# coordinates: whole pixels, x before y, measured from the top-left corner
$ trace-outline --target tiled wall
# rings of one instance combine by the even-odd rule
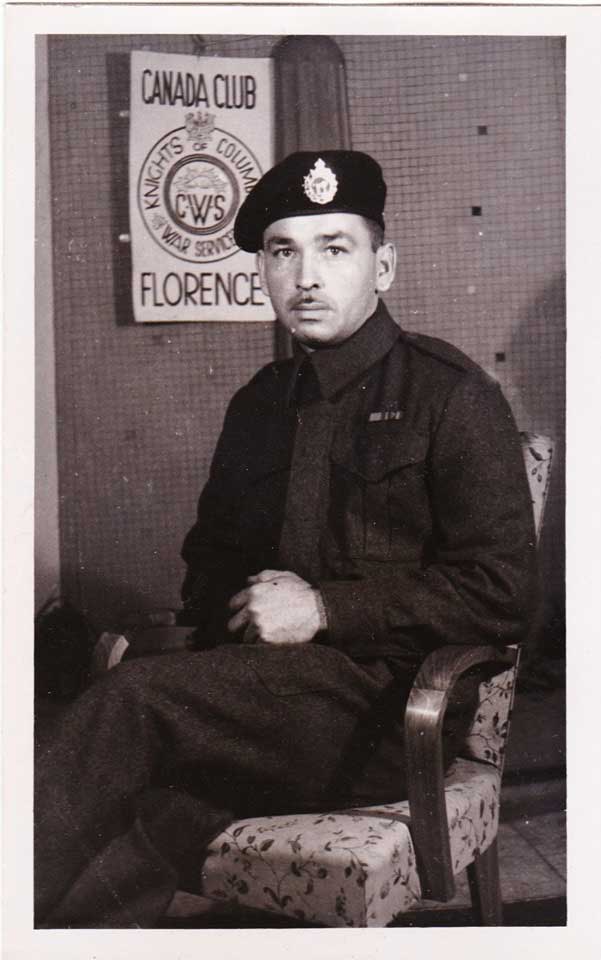
[[[542,563],[548,618],[561,614],[564,573],[565,252],[564,247],[564,43],[562,38],[500,37],[461,37],[337,38],[346,58],[354,147],[374,152],[383,165],[389,186],[388,231],[399,247],[400,267],[397,281],[387,300],[404,326],[454,342],[500,381],[520,428],[551,434],[556,443],[556,457],[542,541]]]
[[[563,44],[560,38],[336,37],[346,58],[353,145],[373,153],[382,163],[389,186],[388,234],[399,246],[401,270],[387,303],[404,326],[451,340],[499,378],[521,428],[550,432],[558,442],[558,466],[553,483],[544,547],[549,598],[561,597],[563,578],[564,253],[563,248]],[[178,557],[182,536],[193,518],[196,497],[206,473],[228,395],[273,355],[272,325],[171,325],[161,328],[124,325],[123,278],[127,276],[127,251],[114,263],[115,237],[123,225],[125,127],[115,120],[119,104],[118,65],[132,48],[194,53],[190,37],[122,36],[53,37],[49,42],[62,557],[64,590],[102,626],[118,625],[123,614],[134,609],[176,604],[182,569]],[[277,37],[206,37],[205,54],[268,56]]]
[[[190,37],[58,36],[49,40],[51,143],[54,244],[62,591],[90,614],[98,628],[118,627],[125,612],[178,604],[183,568],[179,556],[182,540],[194,518],[197,496],[206,476],[227,401],[232,392],[273,356],[274,324],[208,324],[134,325],[126,323],[130,309],[124,282],[127,276],[128,250],[114,240],[127,224],[127,120],[119,119],[119,111],[128,107],[127,71],[122,66],[132,48],[193,54]],[[273,42],[261,41],[266,54]]]

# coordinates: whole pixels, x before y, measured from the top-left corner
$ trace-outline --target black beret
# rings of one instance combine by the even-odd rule
[[[373,221],[384,229],[383,211],[386,197],[386,187],[379,164],[367,154],[352,150],[298,151],[290,155],[267,172],[253,188],[241,206],[234,225],[234,238],[240,249],[254,253],[262,247],[263,232],[272,222],[289,217],[331,213],[354,213]]]

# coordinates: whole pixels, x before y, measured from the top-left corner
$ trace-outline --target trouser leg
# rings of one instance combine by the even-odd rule
[[[111,840],[83,869],[45,919],[44,927],[53,928],[76,927],[110,928],[152,926],[158,917],[163,915],[178,888],[188,889],[198,883],[198,851],[231,822],[232,816],[229,811],[215,809],[198,798],[180,791],[161,788],[148,788],[136,798],[136,818],[127,831]]]
[[[362,671],[335,651],[226,647],[210,652],[178,655],[121,665],[86,693],[65,718],[54,744],[41,757],[36,778],[36,919],[38,923],[61,917],[75,926],[78,918],[94,926],[95,906],[77,907],[79,900],[116,903],[115,911],[102,906],[106,926],[116,914],[122,918],[113,925],[148,925],[170,895],[189,862],[200,862],[205,845],[233,816],[314,805],[327,794],[345,745],[387,678]],[[149,788],[168,787],[189,797],[191,805],[171,814],[167,803],[162,828],[153,830],[154,819],[160,819],[161,805],[143,804]],[[121,875],[128,862],[139,880]],[[161,850],[159,836],[171,836],[169,842]]]

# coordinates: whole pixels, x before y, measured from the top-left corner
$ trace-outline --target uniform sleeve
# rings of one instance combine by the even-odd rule
[[[220,613],[245,576],[245,559],[240,547],[240,536],[236,509],[237,491],[235,480],[238,475],[241,444],[244,433],[243,403],[238,392],[232,399],[227,409],[222,430],[214,454],[208,479],[198,501],[196,522],[186,535],[181,553],[187,568],[181,592],[185,610],[201,626],[206,626],[216,613]]]
[[[378,575],[355,580],[322,582],[319,586],[327,613],[329,643],[353,655],[363,655],[378,648],[394,649],[403,654],[419,654],[446,643],[482,643],[505,644],[523,639],[535,609],[538,589],[532,509],[518,432],[508,405],[497,385],[481,374],[467,374],[453,389],[431,434],[427,473],[434,533],[428,562],[420,566],[398,562],[382,564]]]

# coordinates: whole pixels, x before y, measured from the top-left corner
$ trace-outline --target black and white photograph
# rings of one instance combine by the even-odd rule
[[[566,252],[566,100],[570,86],[570,39],[557,20],[467,20],[412,19],[403,30],[404,10],[198,5],[167,26],[165,6],[138,8],[135,30],[110,15],[92,30],[83,16],[30,34],[34,170],[32,300],[31,568],[21,618],[29,639],[29,744],[30,875],[24,907],[30,934],[57,956],[100,956],[108,931],[143,931],[150,956],[198,956],[215,931],[269,936],[274,955],[308,932],[379,930],[397,955],[414,929],[473,936],[488,926],[561,937],[577,909],[568,872],[569,793],[566,679],[573,634],[566,611],[566,348],[580,330],[565,303],[573,260]],[[198,945],[190,954],[155,946],[168,931]]]

